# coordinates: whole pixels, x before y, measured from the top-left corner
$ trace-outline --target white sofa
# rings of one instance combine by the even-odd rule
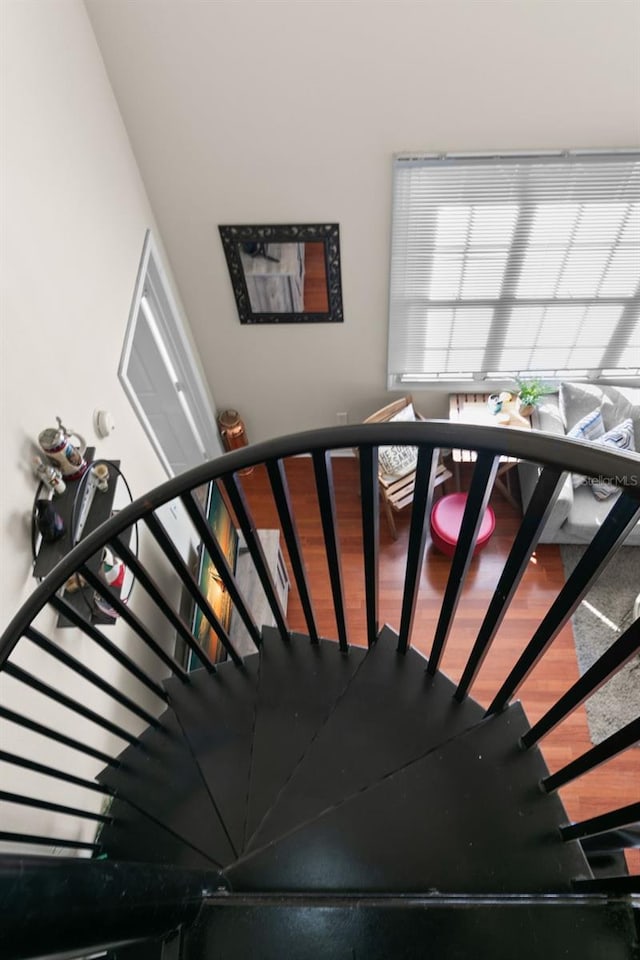
[[[596,408],[601,408],[605,430],[613,429],[625,416],[630,416],[634,424],[636,451],[640,451],[640,389],[608,386],[599,387],[586,383],[582,384],[562,384],[560,393],[549,395],[534,412],[531,423],[534,429],[557,435],[564,435],[584,416]],[[571,475],[568,475],[540,539],[541,543],[588,543],[610,510],[615,496],[604,500],[597,500],[589,486],[573,487]],[[518,466],[523,508],[527,506],[531,498],[540,470],[535,464],[521,462]],[[625,541],[625,545],[640,545],[640,524],[638,522]],[[637,470],[640,485],[640,456]]]

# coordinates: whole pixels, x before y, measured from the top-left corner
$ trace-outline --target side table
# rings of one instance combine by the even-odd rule
[[[522,417],[517,411],[515,398],[508,404],[503,405],[503,412],[509,415],[509,421],[503,424],[496,421],[495,416],[490,413],[487,403],[489,393],[463,393],[449,395],[449,420],[456,422],[493,426],[497,429],[511,429],[532,430],[530,419]],[[518,459],[504,455],[500,457],[500,462],[495,481],[495,487],[501,494],[516,510],[521,511],[521,505],[511,493],[508,474],[518,464]],[[473,450],[452,449],[452,456],[456,489],[460,492],[460,463],[476,461],[477,455]]]

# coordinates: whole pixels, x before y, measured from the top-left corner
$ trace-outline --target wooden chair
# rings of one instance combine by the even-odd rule
[[[397,478],[386,475],[379,467],[379,488],[381,504],[393,539],[398,538],[394,514],[412,503],[415,489],[416,473],[414,469]],[[390,420],[407,407],[413,403],[411,394],[389,404],[366,419],[365,423],[385,422]],[[440,462],[437,467],[435,483],[436,487],[442,484],[448,479],[452,477],[452,473]],[[426,420],[419,413],[415,411],[416,420]]]

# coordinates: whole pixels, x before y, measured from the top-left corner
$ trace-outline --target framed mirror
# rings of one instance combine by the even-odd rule
[[[241,324],[343,322],[338,224],[303,224],[299,225],[244,225],[219,227]]]

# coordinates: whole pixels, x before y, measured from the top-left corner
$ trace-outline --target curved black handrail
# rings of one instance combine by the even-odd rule
[[[109,541],[161,506],[206,483],[263,463],[320,451],[391,445],[426,446],[488,452],[496,456],[507,456],[593,477],[627,478],[627,482],[619,484],[629,496],[640,500],[640,456],[610,452],[586,442],[518,429],[500,431],[492,426],[479,426],[433,420],[429,421],[351,425],[314,430],[265,441],[222,455],[165,482],[131,503],[81,541],[51,572],[34,591],[9,623],[0,639],[0,665],[6,660],[20,637],[50,598],[82,565]]]

